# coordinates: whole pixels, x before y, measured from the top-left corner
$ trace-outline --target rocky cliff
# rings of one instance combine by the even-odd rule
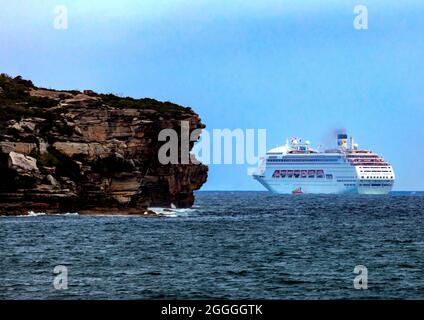
[[[0,215],[24,214],[29,211],[58,213],[77,211],[83,213],[103,212],[140,213],[150,206],[167,207],[191,207],[194,201],[193,190],[198,190],[207,179],[207,167],[200,164],[188,164],[162,165],[158,160],[158,151],[162,143],[157,140],[161,129],[170,128],[180,132],[181,121],[189,121],[189,131],[205,128],[199,116],[190,109],[172,103],[146,99],[121,98],[111,94],[98,94],[88,89],[82,92],[49,90],[36,87],[31,82],[20,77],[12,78],[2,73],[0,82]]]

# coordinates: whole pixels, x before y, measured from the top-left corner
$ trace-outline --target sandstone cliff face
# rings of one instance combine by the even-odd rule
[[[23,214],[29,211],[58,212],[139,212],[150,206],[168,207],[174,205],[178,207],[191,207],[194,201],[193,190],[198,190],[207,179],[207,166],[192,164],[163,165],[158,162],[158,151],[162,143],[157,141],[161,129],[172,128],[179,132],[181,121],[189,121],[190,131],[204,128],[198,115],[191,110],[171,103],[164,103],[149,99],[120,98],[112,95],[102,95],[89,91],[56,91],[37,88],[30,82],[18,77],[14,79],[1,75],[0,83],[0,214]]]

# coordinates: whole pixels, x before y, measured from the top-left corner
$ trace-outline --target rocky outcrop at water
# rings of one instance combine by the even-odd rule
[[[190,131],[205,128],[199,116],[190,109],[168,102],[161,102],[151,99],[122,98],[111,94],[97,94],[90,90],[82,92],[49,90],[35,87],[31,82],[20,77],[12,78],[2,74],[0,81],[0,215],[23,214],[30,211],[55,212],[79,212],[83,213],[98,212],[143,213],[148,206],[167,207],[191,207],[194,201],[193,190],[198,190],[207,179],[207,167],[201,164],[174,164],[162,165],[158,159],[158,151],[161,146],[157,136],[162,129],[171,128],[180,133],[181,121],[188,121]]]

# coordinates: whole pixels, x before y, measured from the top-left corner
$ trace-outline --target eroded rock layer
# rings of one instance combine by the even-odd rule
[[[152,99],[141,99],[123,98],[112,95],[97,94],[91,91],[60,91],[37,88],[29,81],[19,77],[11,78],[3,74],[0,79],[0,215],[24,214],[30,211],[47,212],[135,212],[141,211],[150,206],[171,207],[191,207],[194,201],[193,190],[198,190],[207,179],[207,167],[201,164],[176,164],[161,165],[158,159],[158,152],[163,142],[158,141],[159,132],[163,129],[174,129],[180,134],[181,121],[188,121],[190,131],[204,128],[199,116],[190,109],[167,102],[163,103]]]

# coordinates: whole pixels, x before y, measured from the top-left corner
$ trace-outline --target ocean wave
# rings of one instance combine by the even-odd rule
[[[197,213],[200,211],[196,208],[170,208],[156,207],[152,207],[148,209],[160,215],[168,217],[185,217],[195,213]],[[13,217],[20,217],[24,218],[27,217],[54,216],[79,216],[78,212],[53,213],[41,212],[29,211],[25,214],[16,215]],[[110,214],[96,214],[95,216],[101,217],[105,216],[109,217],[112,216],[119,217],[117,216],[128,217],[132,215],[130,215],[117,213],[112,215]],[[12,216],[5,215],[5,217],[10,217]]]
[[[29,211],[27,215],[28,216],[43,216],[47,214],[48,213],[43,212],[39,212]]]
[[[192,208],[165,208],[153,207],[148,209],[151,210],[161,215],[167,216],[168,217],[172,217],[187,216],[190,214],[197,212],[197,210]]]
[[[25,215],[26,214],[21,215],[17,215],[17,217],[29,217],[46,216],[76,216],[80,215],[76,212],[72,212],[60,213],[49,214],[45,212],[38,212],[30,211]]]

